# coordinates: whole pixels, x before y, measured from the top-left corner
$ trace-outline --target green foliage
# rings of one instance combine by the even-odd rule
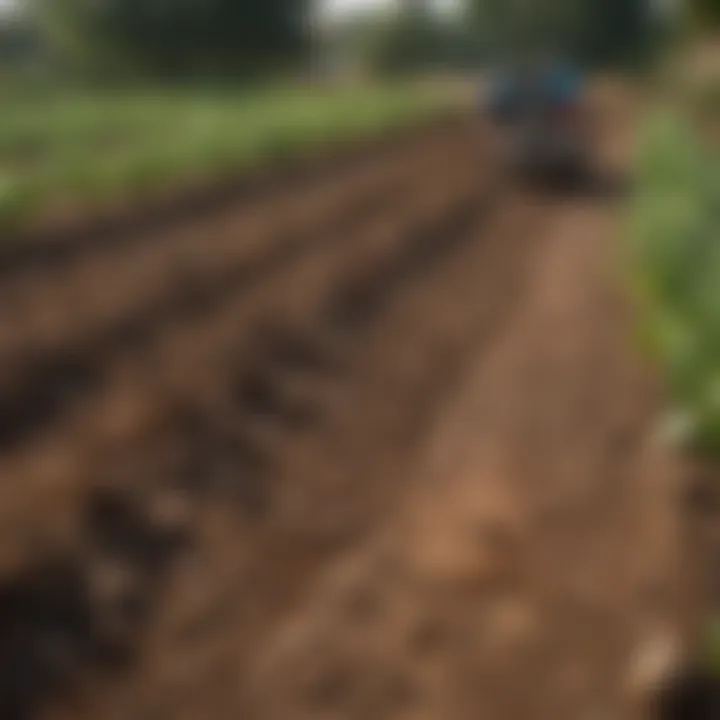
[[[720,78],[716,81],[712,82],[701,88],[699,101],[703,109],[716,119],[720,118]]]
[[[426,10],[415,10],[411,12],[403,11],[384,18],[376,25],[374,34],[370,39],[368,58],[372,69],[384,73],[403,73],[409,71],[415,71],[431,64],[438,54],[442,40],[439,26],[432,14]]]
[[[693,0],[690,4],[697,20],[705,25],[710,25],[716,27],[720,26],[720,0]]]
[[[588,3],[588,11],[582,24],[578,47],[592,63],[620,63],[635,60],[647,49],[650,28],[647,13],[647,0],[599,0],[593,3]]]
[[[309,41],[309,0],[171,0],[32,0],[35,13],[42,23],[48,41],[59,57],[73,68],[87,74],[104,75],[130,74],[168,78],[233,75],[255,73],[297,60],[307,48]]]
[[[540,51],[556,51],[569,53],[589,63],[603,63],[624,61],[637,54],[646,42],[647,27],[646,0],[539,0],[470,0],[470,13],[476,27],[496,55],[516,57],[526,54],[531,58]]]
[[[435,111],[444,104],[438,93],[396,85],[358,89],[330,90],[279,88],[243,93],[177,90],[160,94],[157,90],[97,96],[60,95],[51,99],[20,100],[9,105],[0,119],[0,228],[24,222],[30,215],[58,204],[87,205],[121,195],[135,196],[204,176],[221,174],[228,169],[249,169],[262,162],[318,146],[378,132],[399,122],[410,122]]]
[[[703,638],[703,644],[701,657],[702,665],[702,669],[713,678],[720,678],[720,618],[714,616],[707,624]]]
[[[579,4],[570,0],[471,0],[469,6],[470,16],[482,38],[483,42],[496,56],[525,59],[525,54],[531,61],[538,52],[563,48],[567,48],[578,32],[578,24],[580,17]]]
[[[720,449],[720,160],[709,155],[689,129],[675,118],[665,117],[657,120],[648,130],[641,150],[639,185],[632,216],[631,255],[635,290],[641,309],[643,338],[648,348],[660,362],[667,376],[670,391],[682,415],[692,428],[695,441],[703,447]]]
[[[394,11],[382,10],[366,11],[348,19],[335,32],[335,44],[339,50],[339,56],[351,64],[381,75],[400,75],[445,68],[465,68],[473,66],[478,54],[476,34],[456,17],[444,17],[433,10],[425,0],[417,3],[405,3]]]

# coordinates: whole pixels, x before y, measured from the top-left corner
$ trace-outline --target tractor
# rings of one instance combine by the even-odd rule
[[[583,76],[571,64],[555,62],[538,62],[524,69],[498,71],[491,78],[488,91],[483,95],[484,110],[498,133],[510,168],[522,178],[550,182],[557,180],[574,182],[584,180],[590,171],[593,142],[590,107],[586,95]]]

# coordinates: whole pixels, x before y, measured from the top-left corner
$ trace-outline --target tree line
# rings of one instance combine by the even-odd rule
[[[351,24],[362,42],[359,50],[374,68],[384,71],[412,70],[424,66],[475,66],[490,62],[514,62],[536,58],[541,54],[565,55],[590,66],[633,62],[645,54],[651,45],[654,31],[649,5],[652,0],[482,0],[466,0],[459,15],[449,18],[438,14],[429,0],[404,0],[393,13],[371,13],[352,20]],[[346,32],[342,44],[352,48],[347,42],[352,33]]]
[[[319,0],[26,0],[25,24],[5,24],[5,37],[0,36],[0,61],[5,47],[15,51],[42,46],[52,64],[82,76],[132,76],[168,78],[255,76],[297,67],[315,52],[324,50],[325,35],[318,35],[314,30]],[[367,13],[354,18],[334,33],[337,47],[354,54],[376,72],[406,72],[439,65],[472,67],[483,62],[543,50],[560,51],[591,65],[626,61],[644,52],[650,39],[649,8],[659,0],[464,0],[459,15],[440,15],[431,0],[400,0],[393,11]],[[694,13],[705,22],[720,21],[720,0],[693,0]],[[27,24],[31,24],[39,42],[28,41]]]
[[[311,40],[309,23],[312,0],[30,0],[31,4],[30,16],[55,57],[75,70],[83,73],[132,74],[178,78],[194,75],[232,75],[271,71],[295,62],[309,51]]]

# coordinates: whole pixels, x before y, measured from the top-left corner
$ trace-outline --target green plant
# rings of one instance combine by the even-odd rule
[[[713,677],[720,678],[720,617],[715,616],[709,620],[704,631],[703,636],[702,660],[703,670],[708,673]]]
[[[656,119],[646,131],[639,160],[638,189],[632,213],[631,256],[633,284],[641,315],[640,333],[645,345],[658,361],[665,372],[672,397],[695,443],[705,448],[720,450],[720,184],[720,162],[710,155],[686,124],[678,119],[668,116]]]
[[[411,123],[445,105],[441,94],[402,85],[327,90],[290,87],[259,88],[253,91],[214,90],[201,87],[159,91],[140,89],[103,95],[57,95],[44,100],[19,98],[7,104],[0,119],[0,228],[19,223],[59,201],[79,205],[100,203],[115,196],[131,197],[185,181],[252,167],[324,144],[369,135],[401,122]]]

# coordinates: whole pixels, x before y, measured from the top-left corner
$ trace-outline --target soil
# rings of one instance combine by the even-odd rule
[[[65,237],[35,241],[32,260],[0,259],[0,378],[0,717],[10,720],[393,719],[591,720],[648,717],[649,693],[682,642],[679,494],[687,470],[656,432],[664,401],[652,374],[632,346],[632,315],[617,271],[618,201],[595,188],[567,194],[525,189],[504,178],[489,131],[471,117],[375,148],[297,181],[174,222],[126,227],[109,242]],[[601,150],[608,170],[616,170],[628,141],[628,118],[611,102],[602,114]]]

